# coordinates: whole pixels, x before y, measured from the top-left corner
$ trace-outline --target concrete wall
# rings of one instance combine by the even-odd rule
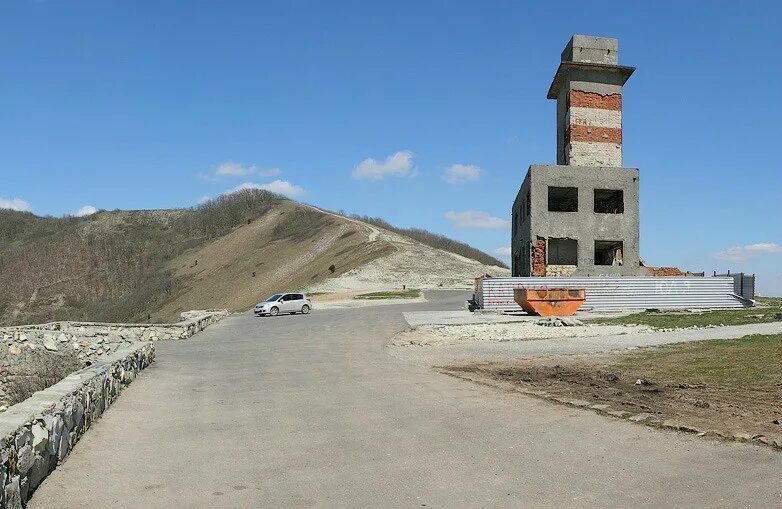
[[[0,508],[21,509],[46,476],[65,460],[71,449],[92,424],[117,397],[122,389],[136,378],[138,373],[154,360],[154,345],[150,343],[138,343],[129,348],[123,349],[97,361],[91,366],[76,372],[54,385],[40,392],[0,414]]]
[[[580,62],[614,65],[618,64],[619,49],[618,44],[618,39],[577,34],[572,36],[561,54],[561,61]]]
[[[530,259],[530,248],[528,244],[531,238],[531,217],[526,213],[527,209],[527,204],[531,187],[530,177],[530,173],[528,172],[517,195],[512,207],[512,219],[515,223],[512,227],[511,248],[511,274],[515,276],[523,273],[524,268],[529,269]]]
[[[514,214],[522,204],[529,189],[531,197],[531,212],[528,224],[522,223],[512,240],[511,255],[528,249],[532,242],[540,238],[570,238],[578,240],[578,266],[573,274],[586,276],[633,275],[644,276],[649,273],[640,266],[639,243],[639,173],[637,169],[622,168],[555,166],[532,165],[514,204]],[[578,188],[578,212],[548,212],[548,190],[549,186]],[[594,244],[596,240],[614,240],[623,242],[623,266],[598,266],[594,264]],[[594,212],[594,189],[611,189],[622,190],[624,195],[624,214],[602,214]],[[520,271],[514,266],[513,275],[530,276],[529,267],[519,267]]]

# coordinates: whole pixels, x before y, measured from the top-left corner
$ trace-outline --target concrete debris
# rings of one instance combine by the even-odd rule
[[[46,350],[51,351],[57,351],[58,347],[53,338],[47,336],[44,340],[43,345]]]
[[[544,319],[539,320],[535,323],[538,325],[550,327],[575,326],[580,326],[585,325],[581,321],[575,318],[571,317],[549,317]]]

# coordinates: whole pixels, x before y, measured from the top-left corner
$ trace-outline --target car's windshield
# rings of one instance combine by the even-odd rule
[[[283,294],[274,294],[266,299],[265,302],[273,302],[278,300]]]

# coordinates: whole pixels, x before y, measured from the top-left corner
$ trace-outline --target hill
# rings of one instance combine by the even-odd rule
[[[217,307],[243,311],[267,293],[283,290],[342,291],[407,287],[467,286],[471,278],[484,272],[507,274],[500,262],[466,245],[427,232],[407,234],[384,227],[301,204],[264,191],[248,190],[221,197],[191,209],[136,211],[102,211],[87,217],[41,217],[28,213],[0,209],[0,324],[34,323],[54,320],[135,321],[167,321],[175,319],[182,310]]]

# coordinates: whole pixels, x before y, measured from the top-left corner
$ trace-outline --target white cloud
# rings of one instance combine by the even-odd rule
[[[78,217],[83,217],[91,215],[99,211],[98,210],[97,208],[91,205],[85,205],[76,211],[74,215]]]
[[[782,253],[782,246],[772,242],[759,243],[741,246],[734,246],[728,249],[719,252],[714,255],[718,259],[737,262],[746,260],[753,257],[766,254],[778,254]]]
[[[282,175],[282,170],[278,168],[260,168],[255,165],[246,166],[236,162],[229,160],[217,166],[213,173],[202,173],[198,176],[205,180],[216,180],[223,177],[238,177],[251,175],[255,175],[261,177],[272,177]]]
[[[471,165],[454,164],[444,170],[443,179],[450,184],[456,184],[479,180],[483,172],[481,168],[477,166]]]
[[[27,212],[31,211],[31,207],[29,203],[19,198],[7,199],[0,197],[0,209],[8,209],[18,211],[23,211]]]
[[[472,210],[462,212],[450,211],[446,214],[446,218],[452,221],[456,227],[461,228],[488,229],[501,229],[509,227],[509,221],[496,217],[492,216],[485,212]]]
[[[266,184],[261,184],[250,182],[245,182],[223,194],[228,194],[248,189],[258,189],[273,192],[290,198],[304,195],[306,192],[303,188],[290,182],[278,179]]]
[[[211,200],[212,199],[211,196],[207,195],[205,195],[199,198],[197,203],[199,204],[203,204]]]
[[[512,247],[509,246],[505,247],[501,247],[494,250],[494,255],[509,258],[511,255],[511,248]]]
[[[390,176],[406,176],[410,175],[413,169],[413,153],[408,150],[403,150],[388,156],[382,163],[372,158],[366,159],[357,165],[353,172],[353,178],[358,179],[380,180]]]

